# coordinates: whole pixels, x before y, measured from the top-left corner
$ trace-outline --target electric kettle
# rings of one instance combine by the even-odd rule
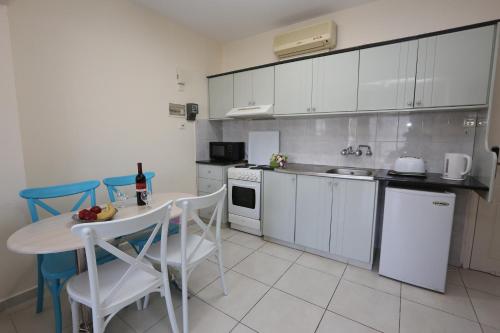
[[[444,160],[444,168],[442,178],[450,180],[464,180],[466,174],[468,174],[471,170],[472,164],[472,160],[470,156],[465,154],[453,153],[446,153]]]

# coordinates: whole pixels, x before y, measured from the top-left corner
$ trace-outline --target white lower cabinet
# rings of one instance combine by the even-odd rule
[[[316,250],[328,252],[330,243],[330,230],[332,211],[331,207],[332,203],[332,189],[334,180],[322,177],[298,175],[297,180],[296,217],[295,224],[295,244],[307,247]]]
[[[263,231],[264,236],[287,243],[321,254],[364,267],[371,267],[374,246],[373,239],[375,225],[377,181],[373,181],[300,175],[267,171],[264,174],[263,211]]]
[[[370,263],[372,258],[373,240],[373,234],[375,223],[376,201],[376,181],[368,181],[341,179],[335,179],[333,187],[332,214],[330,252],[335,255],[366,263]]]
[[[269,171],[265,171],[263,182],[263,235],[269,237],[282,241],[292,243],[294,242],[295,222],[296,185],[297,176],[294,174],[288,174]]]

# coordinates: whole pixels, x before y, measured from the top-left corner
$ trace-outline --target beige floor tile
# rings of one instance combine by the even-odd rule
[[[401,284],[400,282],[386,278],[373,271],[352,266],[348,265],[344,274],[342,279],[344,279],[373,288],[382,291],[392,294],[396,296],[400,296]]]
[[[282,259],[259,252],[255,252],[237,265],[232,269],[235,271],[248,276],[270,286],[274,284],[283,274],[292,263]]]
[[[332,296],[339,281],[338,277],[328,274],[300,265],[294,264],[275,285],[274,287],[319,306],[323,308],[326,308]]]
[[[35,332],[39,333],[50,332],[54,332],[54,315],[52,307],[45,307],[43,312],[36,314],[35,311],[35,301],[33,305],[11,314],[12,321],[16,329],[17,333],[30,333]],[[71,313],[68,298],[61,298],[62,310],[62,327],[71,327]],[[46,296],[50,298],[50,295]]]
[[[119,312],[118,315],[126,324],[138,332],[143,332],[151,327],[161,319],[167,315],[167,310],[164,298],[160,297],[159,293],[154,293],[150,295],[150,301],[148,307],[143,310],[138,310],[135,303],[128,306]],[[181,305],[181,296],[180,292],[172,288],[171,287],[172,299],[175,308]]]
[[[335,275],[341,277],[345,269],[346,264],[336,261],[315,255],[308,253],[303,253],[297,261],[298,264],[321,271],[326,273]]]
[[[443,312],[426,306],[402,299],[401,304],[401,326],[400,333],[434,333],[438,332],[453,333],[481,333],[481,329],[478,323]]]
[[[388,333],[394,332],[398,332],[399,314],[400,298],[392,295],[364,286],[353,283],[346,280],[342,280],[337,289],[329,306],[329,310],[378,330]]]
[[[285,260],[292,261],[294,261],[304,252],[294,249],[288,247],[273,243],[266,243],[265,245],[261,247],[258,251],[278,257]]]
[[[223,265],[227,268],[231,268],[240,262],[245,258],[251,254],[254,250],[248,248],[237,244],[226,241],[222,241],[222,251]],[[214,256],[213,256],[208,259],[216,264],[216,260]]]
[[[189,301],[188,305],[189,323],[189,333],[228,333],[236,326],[237,322],[233,319],[205,303],[196,297],[192,297]],[[172,333],[169,318],[165,317],[146,332],[150,333]],[[182,333],[182,307],[176,308],[176,316],[179,329]]]
[[[262,297],[269,289],[269,287],[257,281],[235,272],[229,271],[225,276],[226,286],[228,290],[228,296],[224,295],[220,285],[220,279],[218,279],[200,292],[197,296],[206,302],[230,316],[240,321],[244,316]]]
[[[453,284],[448,284],[445,295],[440,293],[409,285],[403,283],[402,288],[402,297],[409,300],[453,314],[457,316],[463,317],[473,321],[477,321],[477,319],[468,295],[465,289],[465,287]]]
[[[236,234],[226,240],[255,250],[267,243],[260,237],[253,235],[241,232],[237,232]]]
[[[254,333],[257,332],[248,327],[240,323],[230,332],[233,333]]]
[[[496,329],[500,329],[500,297],[472,289],[469,289],[468,291],[478,318],[481,323]]]
[[[318,307],[299,299],[275,289],[271,289],[241,322],[260,333],[313,333],[321,319],[323,313],[322,309]]]
[[[136,333],[136,331],[123,321],[120,317],[116,316],[115,316],[107,326],[105,330],[106,333]]]
[[[16,333],[13,322],[11,321],[10,317],[6,316],[0,319],[0,332],[5,333]]]
[[[212,282],[219,277],[218,265],[208,260],[205,260],[195,268],[189,277],[188,288],[191,292],[195,294],[197,293]]]
[[[379,332],[373,329],[336,314],[329,311],[326,311],[316,333],[374,333]]]
[[[464,284],[460,275],[458,268],[450,266],[447,273],[447,284],[453,284],[461,286],[464,286]]]
[[[498,329],[492,328],[488,326],[482,325],[483,331],[483,333],[500,333],[500,329]]]
[[[470,270],[461,269],[460,272],[467,288],[471,288],[495,295],[500,296],[500,278],[492,275],[476,271]]]

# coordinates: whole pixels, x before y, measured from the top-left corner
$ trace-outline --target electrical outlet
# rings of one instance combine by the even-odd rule
[[[184,130],[186,125],[185,122],[182,122],[180,123],[178,128],[182,130]]]

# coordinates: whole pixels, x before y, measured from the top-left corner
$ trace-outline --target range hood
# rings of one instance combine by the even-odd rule
[[[261,105],[236,108],[231,109],[226,115],[226,117],[233,118],[243,118],[254,119],[269,118],[273,118],[273,104],[268,105]]]

